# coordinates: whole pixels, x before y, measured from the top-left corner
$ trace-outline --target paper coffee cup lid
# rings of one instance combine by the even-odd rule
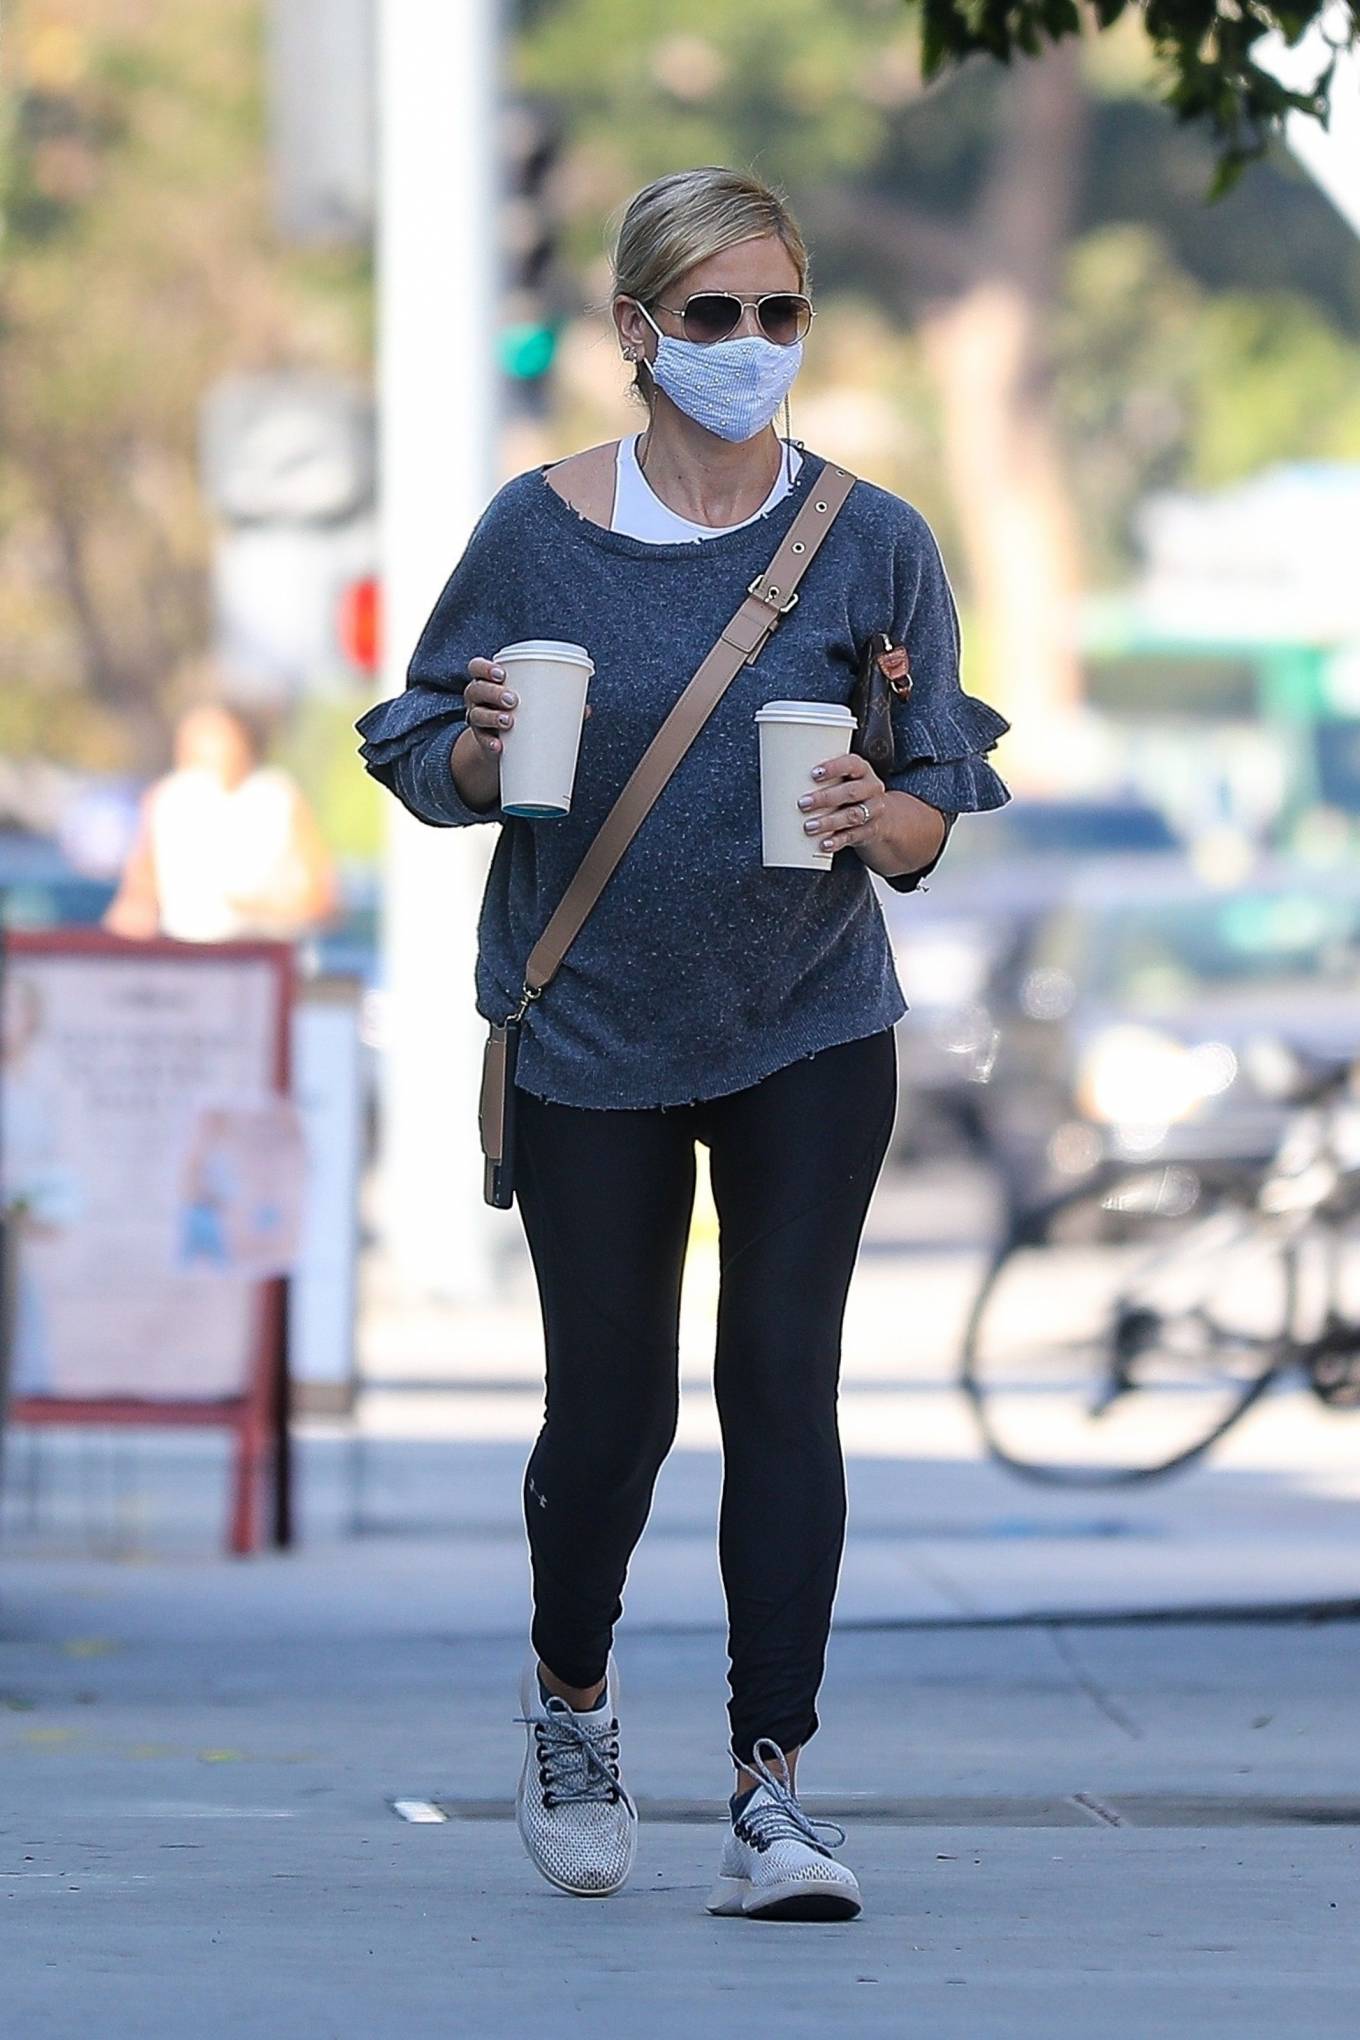
[[[769,721],[838,725],[852,724],[855,720],[853,712],[847,707],[840,704],[806,701],[770,701],[757,712],[755,719],[758,723]]]
[[[585,648],[569,642],[552,640],[527,640],[508,645],[495,654],[496,663],[513,657],[534,658],[586,666],[593,674],[594,664]]]

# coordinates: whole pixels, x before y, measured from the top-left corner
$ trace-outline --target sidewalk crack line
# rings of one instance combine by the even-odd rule
[[[1143,1729],[1083,1664],[1063,1629],[1051,1624],[1047,1632],[1055,1650],[1079,1688],[1105,1718],[1131,1740],[1142,1740]]]

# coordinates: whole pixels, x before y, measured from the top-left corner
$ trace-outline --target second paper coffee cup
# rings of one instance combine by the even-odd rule
[[[507,688],[518,696],[513,726],[503,737],[500,767],[501,805],[504,812],[521,817],[547,819],[569,814],[589,681],[595,669],[587,650],[576,644],[551,640],[528,640],[504,647],[495,656],[495,663],[504,668]]]
[[[855,717],[849,707],[813,701],[771,701],[754,717],[759,731],[762,818],[763,865],[829,871],[832,861],[805,830],[806,814],[797,806],[800,797],[815,787],[810,773],[815,765],[848,751],[855,726]]]

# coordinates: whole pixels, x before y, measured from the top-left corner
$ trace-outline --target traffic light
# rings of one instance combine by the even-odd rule
[[[381,661],[381,590],[377,577],[369,575],[347,584],[341,590],[337,618],[340,646],[347,663],[357,672],[370,677],[378,672]]]
[[[544,101],[522,99],[509,102],[503,114],[504,199],[500,210],[503,287],[500,356],[512,408],[537,414],[546,407],[548,379],[556,350],[561,310],[555,268],[558,239],[553,184],[561,146],[561,125],[555,110]]]

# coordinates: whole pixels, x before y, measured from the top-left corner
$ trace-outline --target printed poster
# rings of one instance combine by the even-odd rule
[[[280,975],[267,959],[209,951],[26,951],[20,938],[8,948],[0,1000],[0,1189],[17,1241],[10,1393],[68,1398],[219,1399],[243,1393],[253,1353],[260,1280],[291,1266],[300,1229],[305,1172],[301,1129],[293,1105],[275,1089]]]

